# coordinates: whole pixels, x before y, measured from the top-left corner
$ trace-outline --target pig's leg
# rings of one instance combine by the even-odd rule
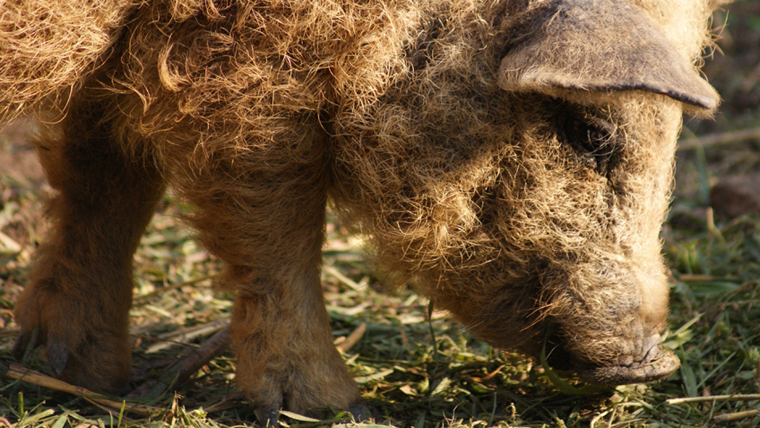
[[[64,380],[96,391],[116,393],[123,392],[130,375],[131,350],[128,338],[128,316],[132,295],[132,256],[165,188],[151,161],[128,159],[113,140],[108,137],[107,124],[96,125],[101,117],[92,117],[103,108],[88,104],[72,110],[62,125],[62,129],[41,138],[38,144],[38,153],[51,186],[57,191],[48,208],[51,225],[46,238],[36,252],[34,266],[29,275],[29,283],[16,305],[15,318],[22,330],[13,350],[18,359],[28,347],[44,344],[51,367]]]
[[[187,181],[178,188],[200,209],[192,221],[208,249],[229,264],[225,284],[237,292],[230,331],[237,358],[237,384],[253,403],[260,421],[270,420],[280,407],[300,412],[327,407],[346,409],[358,401],[358,389],[334,345],[328,316],[324,304],[319,274],[320,270],[328,179],[325,173],[327,155],[321,130],[291,133],[291,140],[278,139],[275,147],[216,153],[208,150],[200,168],[185,176]],[[186,165],[197,164],[191,160]]]

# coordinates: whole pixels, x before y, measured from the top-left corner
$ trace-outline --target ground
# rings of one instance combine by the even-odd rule
[[[724,103],[714,121],[687,120],[678,156],[676,189],[671,214],[663,230],[664,249],[671,272],[672,304],[667,345],[677,352],[684,366],[669,379],[653,385],[635,385],[584,395],[567,394],[550,382],[539,363],[511,354],[503,354],[470,337],[464,329],[435,311],[428,322],[428,304],[407,289],[384,294],[384,283],[363,251],[364,242],[332,219],[328,225],[323,282],[336,341],[340,341],[365,323],[367,331],[344,354],[378,426],[450,427],[543,427],[712,426],[731,416],[747,427],[760,426],[760,399],[730,401],[720,395],[760,394],[760,189],[760,102],[760,2],[743,0],[715,13],[715,24],[722,28],[718,49],[706,59],[705,74],[723,95]],[[231,308],[231,297],[211,287],[221,265],[192,239],[192,234],[178,219],[185,208],[168,195],[146,234],[135,258],[136,295],[132,318],[135,387],[157,378],[183,352],[198,345],[222,328]],[[141,404],[149,406],[148,412],[114,410],[47,386],[37,386],[4,377],[0,378],[0,427],[159,426],[223,427],[255,423],[250,407],[234,389],[234,360],[228,351],[206,363],[190,380]],[[18,329],[13,322],[12,309],[25,280],[30,256],[44,229],[42,200],[49,192],[33,151],[25,143],[26,133],[34,124],[22,123],[7,129],[0,139],[0,377],[14,360],[9,353]],[[292,426],[314,426],[349,423],[348,415],[327,411],[317,421],[286,413],[280,418]],[[25,365],[46,374],[51,372],[43,360],[32,355]],[[669,398],[712,396],[701,403],[668,403]]]

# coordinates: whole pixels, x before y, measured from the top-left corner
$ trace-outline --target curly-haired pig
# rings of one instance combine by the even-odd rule
[[[128,327],[133,288],[132,256],[166,186],[195,207],[188,220],[205,246],[228,265],[223,283],[236,292],[230,332],[237,359],[237,384],[264,418],[281,407],[300,412],[327,407],[350,409],[360,401],[360,392],[335,348],[319,280],[327,201],[372,241],[379,267],[395,283],[408,283],[491,345],[537,356],[545,342],[553,349],[549,362],[596,384],[617,384],[657,380],[677,369],[679,360],[660,345],[668,310],[668,290],[659,237],[672,185],[674,151],[684,112],[706,118],[717,108],[719,96],[699,74],[700,53],[709,43],[709,0],[56,0],[8,1],[0,3],[0,113],[5,120],[35,112],[48,126],[36,147],[55,195],[47,209],[52,226],[37,251],[27,287],[14,309],[21,332],[15,350],[44,344],[53,369],[64,380],[102,392],[120,392],[129,380],[131,359]]]

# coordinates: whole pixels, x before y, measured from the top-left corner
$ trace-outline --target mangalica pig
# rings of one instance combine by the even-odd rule
[[[28,286],[14,309],[21,332],[15,351],[43,344],[52,367],[63,380],[104,392],[122,391],[130,374],[129,312],[132,296],[132,256],[166,186],[197,208],[188,218],[204,245],[228,265],[223,283],[236,292],[230,332],[237,358],[237,383],[264,420],[281,407],[300,412],[327,407],[350,408],[359,402],[360,392],[335,348],[319,281],[327,200],[373,242],[379,267],[392,282],[408,283],[492,346],[538,355],[545,343],[551,351],[549,362],[595,384],[618,384],[662,379],[678,367],[678,359],[659,344],[666,325],[668,290],[658,235],[667,210],[676,143],[683,113],[709,117],[720,98],[698,73],[700,54],[708,43],[709,0],[129,0],[7,1],[0,3],[0,112],[5,119],[35,112],[48,126],[36,146],[50,183],[57,192],[49,207],[52,228],[37,251]]]

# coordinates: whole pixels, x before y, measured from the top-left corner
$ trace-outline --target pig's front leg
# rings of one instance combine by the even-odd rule
[[[207,248],[228,264],[224,285],[237,293],[230,332],[238,363],[236,383],[252,402],[261,421],[271,421],[280,408],[301,412],[325,408],[348,409],[359,401],[358,389],[334,345],[329,320],[324,304],[319,274],[329,178],[325,174],[328,155],[320,126],[311,128],[302,123],[287,123],[298,130],[237,152],[229,152],[225,144],[215,147],[211,142],[204,146],[207,151],[203,164],[190,159],[171,162],[176,165],[189,165],[193,169],[176,171],[177,189],[199,208],[190,219]]]

